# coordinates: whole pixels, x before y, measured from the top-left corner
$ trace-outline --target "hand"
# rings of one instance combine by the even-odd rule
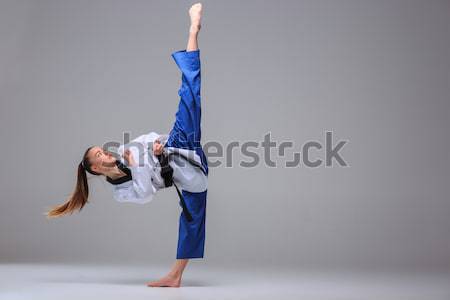
[[[153,151],[154,155],[158,155],[162,154],[164,146],[163,148],[163,146],[157,138],[153,144]]]
[[[126,149],[123,155],[123,156],[125,160],[129,166],[134,167],[136,164],[132,153],[130,149]]]

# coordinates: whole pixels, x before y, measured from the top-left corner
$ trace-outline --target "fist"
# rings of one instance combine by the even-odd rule
[[[163,146],[160,142],[159,140],[155,140],[155,142],[153,144],[153,151],[154,155],[158,155],[162,154],[163,150]]]
[[[123,159],[124,158],[128,165],[132,167],[136,165],[135,162],[133,155],[130,149],[129,149],[125,150],[125,151],[123,155]]]

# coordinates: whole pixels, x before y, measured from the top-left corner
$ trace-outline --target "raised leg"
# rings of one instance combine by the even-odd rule
[[[201,75],[200,52],[198,48],[198,34],[201,27],[200,22],[201,21],[202,7],[200,3],[192,5],[189,11],[191,18],[191,25],[189,29],[189,36],[186,50],[182,50],[171,53],[182,74],[182,79],[181,86],[178,92],[180,99],[173,127],[171,130],[165,147],[172,147],[193,150],[200,156],[204,169],[208,172],[207,160],[201,146],[201,98],[200,94],[201,88]]]
[[[189,31],[189,36],[188,43],[186,49],[186,51],[193,51],[198,49],[198,44],[197,37],[198,39],[198,34],[201,28],[202,3],[196,3],[190,8],[189,13],[191,19],[191,23]]]
[[[165,146],[193,150],[200,147],[201,133],[201,95],[200,97],[201,83],[200,50],[189,51],[181,50],[173,53],[172,55],[182,74],[182,79],[181,86],[178,91],[180,97],[177,111],[175,117],[175,121],[167,142]]]

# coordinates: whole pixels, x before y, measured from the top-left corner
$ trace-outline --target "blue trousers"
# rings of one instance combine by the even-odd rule
[[[178,92],[180,99],[173,127],[170,132],[168,140],[164,147],[173,147],[194,150],[200,157],[203,165],[208,175],[208,168],[207,161],[200,142],[201,138],[201,100],[200,96],[201,84],[200,50],[191,51],[181,50],[171,54],[182,74],[181,82],[181,86]],[[203,258],[204,254],[205,236],[206,207],[207,191],[194,193],[183,190],[182,193],[187,207],[192,216],[193,220],[188,222],[182,211],[179,220],[179,234],[176,259]]]

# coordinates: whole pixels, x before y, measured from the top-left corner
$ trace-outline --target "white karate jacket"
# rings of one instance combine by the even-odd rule
[[[152,144],[156,139],[160,140],[163,145],[167,142],[168,135],[161,135],[153,132],[139,136],[126,145],[121,145],[117,151],[120,156],[121,162],[126,165],[131,170],[132,180],[116,185],[111,185],[113,189],[113,198],[119,202],[129,202],[142,204],[150,202],[155,194],[160,189],[165,188],[163,179],[160,174],[161,167],[157,158],[153,153]],[[174,155],[170,157],[169,164],[174,170],[173,177],[173,181],[181,190],[185,190],[191,192],[204,192],[207,188],[207,176],[199,168],[194,166],[182,157]],[[171,147],[164,148],[164,153],[179,152],[197,163],[202,166],[200,157],[192,150],[183,149]],[[125,149],[130,149],[137,165],[133,167],[127,165],[122,155]]]

